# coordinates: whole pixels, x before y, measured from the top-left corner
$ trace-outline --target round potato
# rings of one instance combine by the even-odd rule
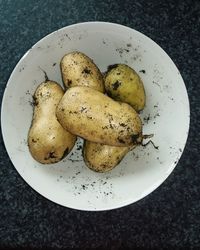
[[[70,133],[61,126],[56,117],[55,112],[57,106],[64,94],[63,89],[55,82],[51,81],[47,81],[39,85],[34,94],[34,110],[32,124],[29,131],[28,136],[28,144],[30,152],[34,159],[39,162],[45,164],[50,163],[54,163],[59,161],[66,155],[70,152],[74,145],[76,140],[76,136]]]
[[[62,77],[65,87],[67,88],[75,86],[87,86],[101,92],[104,92],[104,80],[102,75],[99,69],[98,68],[90,58],[84,54],[80,52],[75,51],[67,54],[63,57],[60,64]]]
[[[128,66],[124,64],[115,64],[117,65],[112,65],[108,67],[108,70],[105,77],[105,87],[107,94],[115,100],[124,102],[130,104],[137,112],[142,110],[144,108],[145,104],[145,92],[142,80],[139,76],[133,69]]]
[[[85,141],[83,149],[83,152],[84,160],[87,166],[92,170],[98,172],[106,172],[111,170],[119,164],[124,157],[129,151],[135,147],[136,146],[130,147],[118,147],[100,144],[101,143],[96,143],[88,141]]]

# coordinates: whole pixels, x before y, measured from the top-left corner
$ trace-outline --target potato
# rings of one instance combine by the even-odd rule
[[[129,151],[135,147],[136,146],[130,147],[119,147],[106,145],[98,143],[91,142],[89,141],[85,141],[83,149],[83,152],[84,160],[86,164],[90,169],[95,171],[98,172],[106,172],[111,170],[119,164],[120,162]]]
[[[63,89],[55,82],[51,81],[47,81],[40,84],[36,90],[33,97],[35,103],[32,124],[28,134],[28,143],[29,149],[31,154],[35,160],[41,163],[54,163],[59,161],[66,155],[70,152],[74,145],[77,137],[73,135],[63,128],[57,120],[55,113],[56,108],[64,93]]]
[[[101,92],[104,92],[104,82],[103,77],[99,69],[98,68],[91,59],[84,54],[80,52],[75,51],[65,55],[62,59],[60,64],[63,81],[66,88],[72,87],[75,86],[88,86]]]
[[[140,118],[134,109],[128,104],[116,102],[109,97],[100,92],[88,87],[82,86],[76,86],[67,90],[60,102],[57,108],[56,113],[58,120],[64,128],[73,134],[75,134],[87,140],[113,146],[127,146],[135,144],[140,144],[142,141],[142,124]]]
[[[107,94],[115,100],[121,101],[130,104],[137,112],[142,110],[144,108],[145,104],[145,92],[142,80],[139,76],[133,69],[128,66],[124,64],[115,64],[117,65],[112,65],[109,67],[105,77],[105,86]]]

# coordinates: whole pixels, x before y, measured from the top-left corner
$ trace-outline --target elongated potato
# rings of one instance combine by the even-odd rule
[[[62,76],[64,84],[67,88],[75,86],[88,86],[101,92],[104,92],[104,82],[103,77],[99,69],[98,68],[90,58],[84,54],[80,52],[75,51],[65,55],[62,59],[60,64]]]
[[[77,86],[78,87],[73,87],[66,91],[57,108],[56,113],[58,119],[62,126],[73,134],[75,134],[87,140],[113,146],[129,146],[135,144],[140,144],[142,141],[142,124],[140,118],[134,109],[130,105],[123,103],[119,103],[113,100],[109,97],[89,87]]]
[[[145,92],[142,80],[141,79],[137,73],[131,68],[127,65],[123,64],[115,64],[117,65],[112,65],[109,67],[105,77],[105,86],[107,94],[115,100],[121,101],[130,104],[136,111],[140,111],[144,108],[146,99]]]
[[[85,141],[84,143],[83,152],[84,160],[86,164],[90,169],[95,171],[98,172],[106,172],[111,170],[119,164],[120,162],[129,151],[135,147],[136,146],[130,147],[119,147],[106,145],[98,143],[91,142],[89,141]]]
[[[31,127],[29,131],[28,138],[28,144],[30,152],[34,159],[41,163],[54,163],[59,161],[66,155],[70,152],[74,145],[77,137],[73,135],[63,128],[57,120],[55,113],[56,108],[64,93],[63,89],[55,82],[51,81],[47,81],[39,85],[35,92],[33,97],[35,102],[33,118]]]

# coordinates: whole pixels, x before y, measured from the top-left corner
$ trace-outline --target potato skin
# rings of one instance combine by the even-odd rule
[[[112,65],[109,67],[105,77],[105,86],[107,94],[115,100],[124,102],[130,104],[137,112],[142,110],[144,108],[146,99],[145,92],[142,80],[141,79],[137,73],[131,68],[127,65],[123,64],[115,64],[117,65]]]
[[[94,171],[103,173],[111,170],[119,164],[124,157],[129,151],[135,147],[136,146],[130,147],[119,147],[106,145],[98,143],[91,142],[89,141],[85,141],[84,143],[83,152],[84,160],[86,164],[90,169]]]
[[[76,136],[71,134],[63,128],[57,120],[55,113],[56,108],[64,93],[63,89],[55,82],[51,81],[47,81],[40,84],[36,90],[33,97],[35,102],[34,109],[32,124],[29,131],[28,136],[28,144],[30,152],[33,158],[37,161],[44,164],[54,163],[59,161],[66,155],[70,152],[74,145],[76,140]]]
[[[60,67],[63,81],[66,88],[77,86],[88,86],[101,92],[104,92],[104,80],[102,75],[99,69],[98,68],[90,58],[84,54],[80,52],[75,51],[67,54],[61,59]]]
[[[116,102],[106,95],[88,87],[76,86],[66,91],[57,108],[56,113],[58,120],[64,128],[73,134],[75,134],[87,140],[113,146],[129,146],[135,144],[140,144],[142,140],[142,124],[140,118],[134,109],[128,104]]]

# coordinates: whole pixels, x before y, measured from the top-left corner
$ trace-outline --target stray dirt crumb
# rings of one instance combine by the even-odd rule
[[[82,146],[81,145],[77,147],[77,150],[82,150]]]
[[[148,116],[145,116],[143,120],[147,123],[149,122],[151,118],[150,114],[146,115]]]

